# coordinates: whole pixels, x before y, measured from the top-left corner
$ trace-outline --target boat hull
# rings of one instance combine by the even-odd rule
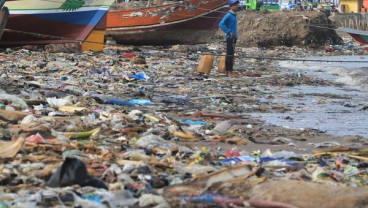
[[[0,45],[5,46],[12,46],[34,44],[67,43],[84,41],[95,27],[106,14],[113,0],[96,0],[94,4],[90,5],[85,5],[77,10],[66,10],[60,9],[61,3],[57,3],[51,4],[47,1],[33,0],[34,4],[31,5],[30,9],[18,8],[19,4],[12,4],[11,0],[9,4],[10,16],[3,37],[0,42]],[[47,2],[46,5],[39,2]],[[19,0],[18,3],[25,1],[23,0]]]
[[[352,36],[353,39],[358,42],[362,45],[368,45],[368,32],[366,31],[359,30],[348,28],[339,27],[338,29],[337,27],[337,31],[343,32],[347,33]]]
[[[9,15],[9,12],[7,7],[2,7],[0,11],[0,39],[1,39],[7,23]]]
[[[221,19],[225,14],[229,7],[223,5],[227,2],[220,0],[211,0],[205,4],[200,1],[192,1],[190,5],[196,5],[194,10],[189,7],[183,8],[177,7],[177,10],[173,9],[168,9],[170,6],[152,8],[146,9],[115,12],[109,12],[107,16],[107,35],[110,36],[120,44],[147,45],[183,44],[195,44],[208,42],[213,36]],[[119,14],[120,22],[118,25],[117,14]],[[129,17],[125,23],[123,17]]]

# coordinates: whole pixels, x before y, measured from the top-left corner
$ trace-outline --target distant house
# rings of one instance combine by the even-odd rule
[[[356,13],[361,12],[361,8],[362,8],[363,1],[368,1],[366,0],[340,0],[340,12],[347,13],[352,13],[352,12]],[[367,2],[364,3],[367,4]]]

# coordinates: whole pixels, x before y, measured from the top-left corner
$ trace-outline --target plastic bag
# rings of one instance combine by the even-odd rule
[[[151,105],[154,104],[150,101],[148,100],[144,100],[135,99],[128,101],[133,105]]]
[[[115,98],[109,98],[105,100],[106,105],[107,104],[110,104],[122,106],[127,106],[132,107],[135,105],[131,103],[132,102],[121,100],[123,99]]]
[[[87,171],[85,164],[81,161],[75,158],[66,158],[64,162],[60,168],[54,173],[48,182],[47,186],[52,187],[62,187],[69,186],[77,184],[83,187],[86,186],[90,186],[98,188],[108,189],[107,187],[102,181],[95,177],[90,176]]]
[[[5,93],[0,93],[0,99],[2,100],[6,100],[11,103],[12,106],[21,108],[23,111],[23,109],[27,109],[28,107],[28,106],[24,100],[14,95],[10,95]]]
[[[139,73],[129,76],[129,78],[139,80],[148,80],[149,78],[144,72],[140,72],[142,73]]]

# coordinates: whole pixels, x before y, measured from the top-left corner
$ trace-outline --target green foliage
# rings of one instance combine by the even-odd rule
[[[67,0],[60,6],[62,7],[58,8],[66,11],[74,11],[81,8],[84,4],[85,3],[84,0]]]

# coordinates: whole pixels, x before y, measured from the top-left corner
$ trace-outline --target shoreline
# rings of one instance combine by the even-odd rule
[[[316,128],[294,129],[265,124],[261,119],[250,117],[251,113],[281,113],[286,124],[294,118],[288,114],[296,108],[275,100],[289,99],[279,96],[286,88],[298,86],[339,87],[344,85],[333,81],[298,73],[288,73],[269,59],[237,59],[234,67],[238,74],[230,78],[216,72],[217,62],[208,77],[198,74],[197,67],[201,54],[196,46],[193,51],[178,52],[176,48],[126,46],[122,47],[106,47],[103,52],[87,52],[79,54],[51,53],[36,51],[9,49],[0,55],[3,60],[3,68],[0,80],[0,89],[7,91],[2,93],[0,117],[2,145],[9,142],[20,141],[23,135],[26,142],[13,146],[14,156],[7,152],[0,152],[2,159],[0,171],[3,177],[0,198],[4,203],[16,205],[33,204],[39,206],[64,203],[71,206],[81,203],[85,205],[90,203],[97,207],[112,203],[122,203],[118,198],[124,199],[124,206],[133,207],[144,202],[144,197],[160,197],[160,202],[150,202],[148,206],[176,206],[185,189],[190,196],[198,196],[197,189],[207,193],[218,193],[235,198],[248,199],[255,195],[246,196],[243,189],[248,190],[283,179],[283,183],[292,185],[297,180],[314,187],[322,183],[320,191],[329,189],[339,191],[342,187],[350,193],[353,189],[357,192],[366,190],[366,167],[357,166],[364,164],[364,160],[349,158],[345,154],[366,158],[367,138],[355,135],[338,137],[326,134]],[[46,189],[47,183],[67,157],[76,158],[84,163],[89,174],[106,184],[109,190],[85,187],[83,183],[62,188]],[[313,55],[332,55],[328,51],[292,47],[274,47],[273,49],[241,48],[238,53],[251,56],[274,57],[307,57]],[[248,156],[258,160],[262,159],[261,155],[270,157],[277,152],[293,156],[287,159],[304,165],[290,165],[290,161],[275,159],[274,163],[250,161],[242,161],[238,172],[220,162],[226,159],[242,156]],[[301,193],[294,201],[280,197],[272,200],[300,206],[308,206]],[[348,161],[354,172],[345,174],[346,169],[337,169],[334,164],[340,156]],[[321,93],[313,95],[325,99],[320,101],[328,104],[329,99],[349,99],[349,97]],[[206,52],[213,48],[217,51],[223,51],[221,43],[215,43],[203,46]],[[351,199],[357,206],[366,195],[356,194]],[[289,173],[301,174],[305,170],[310,176],[290,179]],[[62,198],[71,192],[80,194],[69,201]],[[318,162],[326,162],[325,170],[321,172]],[[223,190],[227,185],[235,187],[233,192]],[[327,178],[316,176],[323,173],[334,175]],[[364,108],[368,104],[363,102],[357,109]],[[326,156],[322,152],[335,152]],[[96,197],[89,199],[86,194]],[[22,192],[31,197],[23,197]],[[210,191],[222,188],[217,192]]]

